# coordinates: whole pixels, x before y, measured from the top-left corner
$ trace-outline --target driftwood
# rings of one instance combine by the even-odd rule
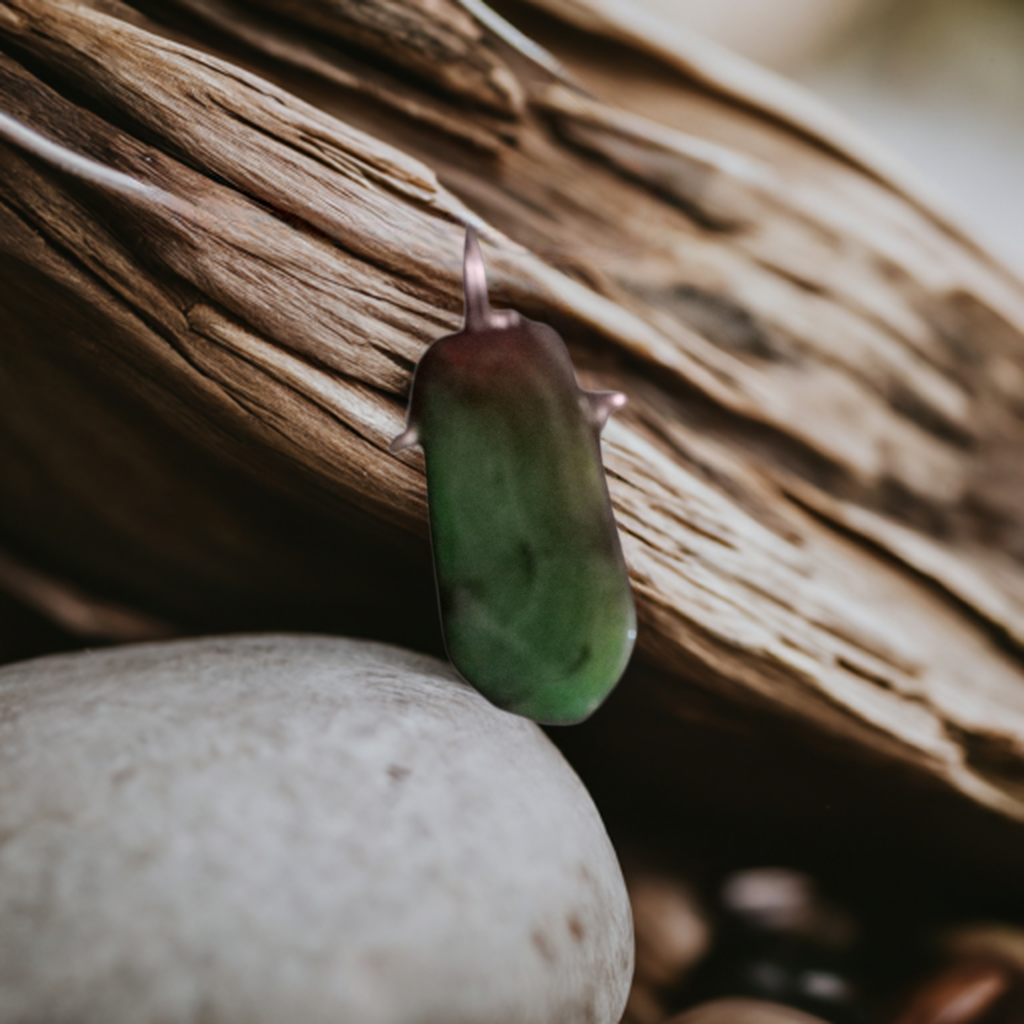
[[[0,0],[0,109],[51,142],[135,180],[87,178],[8,126],[0,152],[0,545],[23,564],[186,631],[260,627],[326,629],[438,650],[421,455],[386,451],[401,425],[411,370],[425,345],[461,322],[460,253],[465,224],[477,227],[495,302],[557,326],[569,343],[584,387],[625,390],[631,402],[604,432],[605,464],[640,614],[637,666],[604,718],[565,740],[587,762],[659,780],[665,794],[702,759],[751,746],[754,776],[790,743],[809,751],[796,776],[829,764],[861,798],[860,825],[886,800],[890,823],[946,813],[988,847],[970,863],[1007,864],[1001,882],[1013,886],[1024,810],[1024,289],[911,174],[790,87],[639,15],[621,0],[546,0],[492,10],[478,0],[315,0],[170,0],[124,6],[115,1]]]

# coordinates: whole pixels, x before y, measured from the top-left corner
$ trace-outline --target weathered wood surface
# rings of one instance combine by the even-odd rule
[[[476,0],[287,3],[283,0],[167,0],[161,5],[0,0],[0,108],[52,141],[145,183],[134,193],[82,180],[13,142],[0,144],[0,543],[24,562],[187,629],[322,627],[437,647],[421,455],[386,451],[402,420],[411,369],[427,343],[460,323],[460,251],[465,224],[478,228],[495,301],[556,325],[568,340],[585,386],[626,390],[631,404],[604,432],[606,467],[640,611],[639,657],[660,679],[622,696],[684,720],[708,691],[727,715],[780,717],[839,750],[947,788],[1007,818],[1024,821],[1024,285],[993,260],[905,173],[794,94],[724,55],[688,49],[670,31],[654,35],[616,0],[543,0],[537,7],[501,5],[523,38]]]

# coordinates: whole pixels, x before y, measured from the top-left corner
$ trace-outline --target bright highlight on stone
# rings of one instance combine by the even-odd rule
[[[466,308],[464,329],[435,342],[421,358],[414,375],[406,430],[392,442],[392,452],[420,444],[425,452],[431,535],[444,636],[449,657],[460,674],[497,705],[545,724],[571,724],[585,719],[601,704],[622,676],[637,635],[634,602],[611,508],[600,453],[599,434],[609,415],[626,403],[621,392],[590,393],[579,388],[565,343],[553,329],[510,310],[490,309],[483,259],[472,228],[466,234],[464,273]]]

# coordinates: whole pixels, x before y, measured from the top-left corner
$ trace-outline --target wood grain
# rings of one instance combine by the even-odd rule
[[[959,795],[1008,819],[1024,822],[1024,463],[1024,286],[980,248],[953,216],[882,154],[783,86],[716,52],[691,60],[668,35],[656,48],[620,6],[544,1],[545,12],[502,4],[526,42],[474,4],[171,0],[163,5],[0,0],[0,108],[56,143],[146,184],[135,194],[84,181],[12,141],[0,144],[1,541],[22,560],[184,628],[317,627],[437,649],[421,456],[386,452],[400,426],[412,367],[427,344],[460,323],[460,242],[467,223],[480,231],[495,301],[556,325],[568,340],[585,386],[626,390],[631,405],[605,432],[605,461],[641,616],[639,660],[668,685],[637,686],[632,697],[682,721],[708,692],[724,715],[778,722],[851,758]]]

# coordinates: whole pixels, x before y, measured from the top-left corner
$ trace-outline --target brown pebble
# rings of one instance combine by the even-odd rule
[[[652,867],[643,859],[626,855],[623,866],[633,914],[636,951],[636,966],[628,1003],[621,1024],[661,1024],[668,1015],[668,999],[708,951],[711,937],[707,916],[693,890],[676,874]]]
[[[634,920],[636,943],[635,984],[657,989],[671,988],[679,984],[707,952],[710,941],[710,929],[705,914],[692,890],[682,881],[677,878],[647,870],[632,870],[627,870],[626,878]]]
[[[916,992],[906,1007],[896,1018],[895,1024],[981,1024],[990,1010],[1008,991],[1013,981],[1012,973],[1002,965],[980,962],[961,962],[953,965],[926,981]]]
[[[894,1024],[1019,1024],[1024,1018],[1024,931],[1010,926],[984,923],[961,927],[946,934],[938,944],[945,962],[941,969],[918,987],[894,1019]]]
[[[827,1024],[819,1018],[787,1006],[757,1000],[730,998],[702,1004],[672,1018],[665,1024]]]
[[[1001,963],[1024,976],[1024,930],[1004,925],[983,923],[959,928],[947,934],[941,945],[948,958],[962,960],[984,960]]]

